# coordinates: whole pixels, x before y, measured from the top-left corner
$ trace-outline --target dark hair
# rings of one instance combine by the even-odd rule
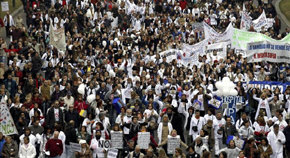
[[[279,129],[279,125],[278,124],[274,124],[273,127],[273,128],[277,128],[278,127]]]
[[[224,151],[223,151],[219,154],[220,155],[218,156],[223,155],[224,158],[227,158],[227,153]]]
[[[202,158],[210,158],[211,154],[209,151],[204,151],[206,152],[203,152]]]
[[[22,139],[24,140],[27,139],[29,143],[30,140],[28,136],[26,136]]]
[[[267,138],[265,137],[264,137],[260,140],[262,141],[263,139],[266,143],[267,146],[269,143]]]

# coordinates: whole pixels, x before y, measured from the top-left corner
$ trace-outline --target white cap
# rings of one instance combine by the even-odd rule
[[[79,144],[86,144],[86,140],[83,140],[83,139],[79,141]]]

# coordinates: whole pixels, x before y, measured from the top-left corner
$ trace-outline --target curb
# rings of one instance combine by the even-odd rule
[[[285,16],[281,11],[279,5],[279,4],[281,1],[282,0],[277,0],[274,4],[277,14],[280,16],[283,21],[287,26],[288,27],[290,27],[290,23]]]
[[[23,10],[23,5],[22,5],[11,14],[12,16],[13,17],[18,14],[19,14],[20,11]]]

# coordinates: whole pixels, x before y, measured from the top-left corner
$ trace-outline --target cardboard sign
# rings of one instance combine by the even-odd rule
[[[122,149],[123,147],[123,133],[120,131],[111,131],[111,142],[112,148],[117,149]]]
[[[168,141],[167,146],[168,144],[167,148],[168,154],[174,154],[175,150],[175,149],[180,147],[180,138],[178,137],[174,137],[168,136]]]
[[[140,147],[140,149],[148,149],[150,141],[150,132],[138,132],[138,139],[137,143]]]
[[[107,156],[107,158],[117,158],[118,154],[118,149],[114,149],[113,148],[109,149]]]
[[[72,151],[75,152],[81,152],[81,144],[75,143],[70,142],[70,146]]]
[[[1,8],[2,12],[6,12],[9,11],[9,5],[8,1],[4,1],[6,2],[1,2]]]

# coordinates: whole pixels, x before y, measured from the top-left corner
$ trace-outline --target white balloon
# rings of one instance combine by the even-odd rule
[[[235,96],[239,95],[238,94],[237,90],[233,89],[230,91],[230,95]]]
[[[92,94],[87,97],[87,101],[88,103],[92,103],[95,99],[96,98],[94,94]]]
[[[232,81],[228,78],[230,77],[224,77],[222,80],[223,83],[227,83]]]
[[[82,84],[80,84],[77,90],[78,92],[79,93],[83,95],[85,94],[85,86],[82,82]]]
[[[217,88],[217,89],[221,89],[222,87],[222,82],[218,81],[219,82],[215,82],[217,83],[215,84]]]
[[[217,90],[216,95],[218,96],[222,96],[222,94],[220,90]]]

